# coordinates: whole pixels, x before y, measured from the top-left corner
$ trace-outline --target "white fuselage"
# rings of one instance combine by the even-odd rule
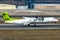
[[[36,22],[58,22],[58,20],[53,17],[45,17],[43,21],[42,18],[40,21],[38,18]]]
[[[17,20],[9,21],[5,22],[7,23],[11,23],[22,24],[27,25],[31,23],[32,22],[58,22],[58,20],[53,17],[48,17],[44,18],[44,20],[34,18],[24,17],[24,19]]]
[[[7,21],[4,23],[13,23],[16,24],[14,23],[19,24],[24,24],[25,25],[30,24],[30,19],[26,18],[26,19],[15,20],[11,21]]]

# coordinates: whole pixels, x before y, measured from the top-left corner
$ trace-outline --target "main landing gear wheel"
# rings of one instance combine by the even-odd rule
[[[27,25],[30,26],[30,24]]]

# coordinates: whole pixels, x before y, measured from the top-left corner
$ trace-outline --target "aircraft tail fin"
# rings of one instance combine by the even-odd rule
[[[4,12],[2,13],[4,20],[10,20],[10,18],[8,14],[8,12]]]

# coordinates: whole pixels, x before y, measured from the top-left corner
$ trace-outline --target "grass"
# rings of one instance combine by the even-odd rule
[[[59,40],[60,38],[60,29],[36,29],[38,30],[34,29],[36,30],[0,30],[0,39],[3,40]]]

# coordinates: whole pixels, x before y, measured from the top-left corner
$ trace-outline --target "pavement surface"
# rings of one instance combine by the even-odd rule
[[[37,16],[35,15],[40,16],[50,16],[48,15],[53,16],[60,16],[60,10],[38,10],[41,12],[31,12],[31,10],[0,10],[0,12],[9,12],[9,15],[12,16]],[[0,16],[2,15],[1,13]],[[32,11],[34,11],[33,9]],[[36,10],[35,9],[35,11],[36,11]],[[51,15],[51,13],[52,13],[52,14]]]
[[[42,24],[34,26],[33,24],[29,26],[25,25],[15,24],[0,24],[0,30],[18,30],[29,29],[27,30],[32,29],[60,29],[60,24],[48,24],[50,25],[46,24]]]

